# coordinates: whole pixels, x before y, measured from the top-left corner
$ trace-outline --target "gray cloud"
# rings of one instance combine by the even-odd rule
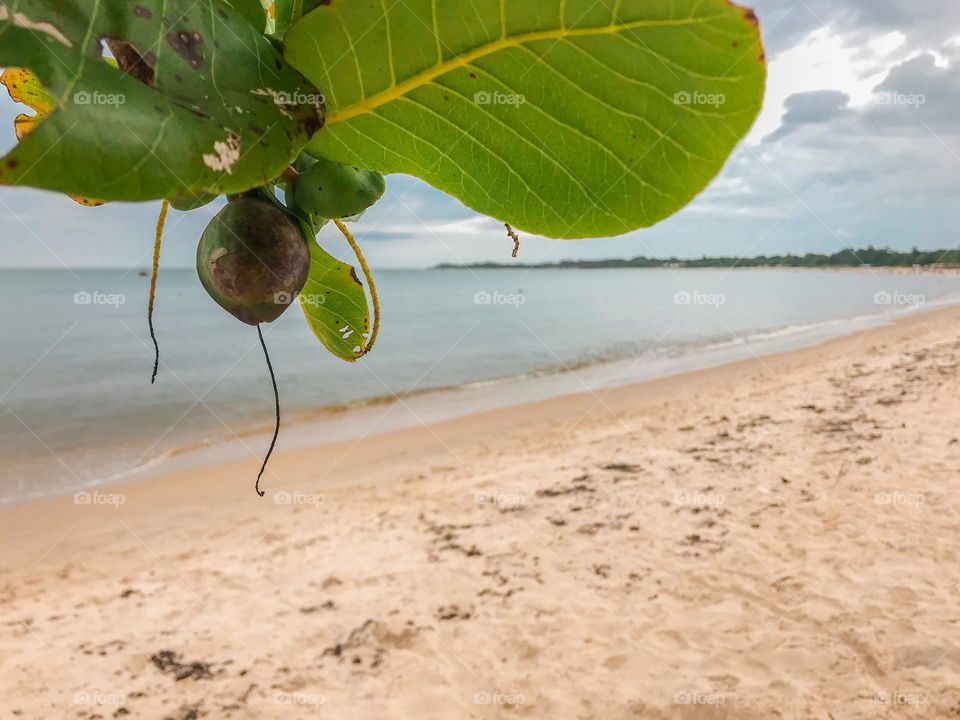
[[[785,101],[785,111],[779,128],[765,138],[765,142],[774,142],[783,138],[799,126],[828,123],[836,119],[848,116],[851,112],[848,107],[850,96],[845,93],[834,90],[821,90],[794,94]]]
[[[904,129],[917,128],[924,130],[934,130],[939,133],[954,134],[960,132],[957,116],[960,105],[960,63],[955,61],[948,67],[938,67],[934,55],[926,53],[894,66],[884,81],[874,89],[876,103],[864,117],[867,122]]]
[[[775,54],[792,46],[810,32],[823,26],[831,26],[838,32],[847,34],[847,42],[855,47],[867,38],[898,30],[905,35],[909,46],[919,48],[937,47],[957,34],[958,10],[956,0],[752,0],[744,0],[748,5],[752,5],[761,18],[766,44],[770,53]]]

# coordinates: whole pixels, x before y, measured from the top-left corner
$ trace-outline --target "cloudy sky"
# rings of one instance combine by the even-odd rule
[[[901,248],[953,247],[960,243],[960,205],[956,196],[960,170],[960,9],[956,0],[755,0],[754,7],[761,21],[770,65],[766,105],[754,129],[707,191],[681,213],[653,228],[610,239],[560,242],[524,236],[521,259],[530,262],[577,258],[772,254],[786,252],[828,252],[871,244]],[[61,196],[25,189],[0,189],[0,267],[148,266],[158,204],[112,205],[90,211]],[[366,215],[357,230],[371,263],[379,267],[423,267],[441,262],[508,261],[512,246],[497,223],[478,216],[450,198],[413,179],[391,175],[386,197]],[[215,206],[187,214],[171,213],[164,253],[164,266],[192,266],[197,240]],[[0,150],[7,151],[15,142],[12,127],[17,108],[4,93],[0,103]],[[336,253],[345,250],[327,230],[321,236]]]

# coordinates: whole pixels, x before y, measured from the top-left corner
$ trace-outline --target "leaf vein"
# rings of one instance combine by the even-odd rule
[[[363,93],[361,84],[361,100],[342,109],[335,110],[328,115],[326,125],[330,126],[370,111],[402,96],[444,74],[460,67],[464,67],[481,58],[499,51],[539,40],[559,39],[568,36],[618,35],[622,32],[639,29],[702,24],[721,16],[707,16],[700,18],[694,18],[662,20],[642,20],[610,26],[528,32],[481,45],[470,51],[438,63],[402,82],[368,97]],[[431,0],[432,6],[436,5],[436,0]],[[439,46],[439,34],[437,34],[438,50]]]

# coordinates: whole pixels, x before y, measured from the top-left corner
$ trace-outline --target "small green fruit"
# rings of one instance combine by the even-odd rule
[[[305,284],[309,272],[310,258],[307,241],[298,223],[283,210],[267,201],[249,197],[239,197],[230,201],[212,220],[202,234],[197,251],[197,271],[204,288],[219,305],[243,322],[253,325],[274,320],[282,314]]]
[[[356,215],[371,206],[383,195],[386,186],[383,175],[377,172],[364,170],[349,166],[345,166],[323,159],[319,159],[300,173],[293,183],[294,197],[296,204],[309,214],[325,218],[342,218]]]

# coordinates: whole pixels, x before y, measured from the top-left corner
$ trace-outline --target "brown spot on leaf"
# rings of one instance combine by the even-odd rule
[[[322,114],[318,113],[319,114],[312,114],[303,122],[303,126],[310,138],[324,126],[324,118]]]
[[[18,161],[13,159],[10,159],[6,161],[6,163],[7,167],[12,170],[18,167]]]
[[[193,99],[189,97],[181,95],[174,98],[174,102],[179,106],[191,112],[199,117],[206,119],[209,119],[211,116],[194,103]]]
[[[758,51],[759,61],[765,64],[765,52],[763,46],[761,37],[759,35],[759,19],[753,9],[740,6],[735,3],[731,0],[726,0],[727,4],[741,13],[745,20],[755,27],[758,33],[758,38],[756,44]],[[735,42],[734,47],[737,47]]]
[[[350,273],[351,277],[356,283],[358,285],[362,287],[362,284],[358,277],[356,273],[355,268],[351,267],[350,268]]]
[[[108,37],[104,36],[99,40],[106,45],[116,60],[119,68],[122,72],[147,85],[154,86],[156,81],[155,75],[156,55],[149,51],[143,56],[133,44],[123,39]]]
[[[194,69],[201,69],[205,63],[202,55],[198,48],[202,44],[204,39],[201,33],[197,31],[190,31],[182,30],[167,33],[166,39],[171,48]]]
[[[148,19],[152,18],[152,12],[147,8],[141,5],[135,5],[133,9],[133,14],[135,17]]]

